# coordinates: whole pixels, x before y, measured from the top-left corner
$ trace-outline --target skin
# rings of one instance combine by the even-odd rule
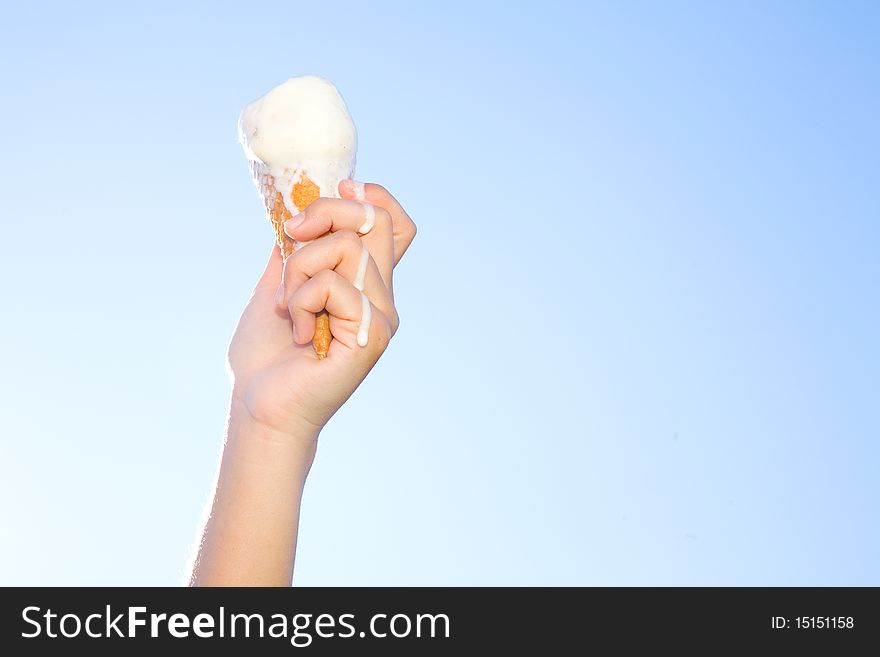
[[[351,181],[340,182],[340,199],[320,198],[286,224],[285,230],[294,240],[312,241],[283,261],[277,244],[242,314],[227,353],[232,386],[226,433],[212,500],[190,576],[192,586],[286,586],[291,584],[302,491],[315,454],[320,430],[360,384],[382,354],[400,324],[393,300],[392,271],[415,237],[416,226],[397,201],[380,185],[365,184],[365,201],[375,207],[376,222],[363,236],[357,232],[365,220],[364,204],[355,200]],[[364,246],[370,254],[364,288],[372,309],[368,346],[358,347],[356,336],[362,313],[361,294],[353,285]],[[327,359],[318,360],[311,343],[315,325],[315,312],[327,309],[333,338]]]

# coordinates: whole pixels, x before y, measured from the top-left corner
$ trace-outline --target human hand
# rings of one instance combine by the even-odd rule
[[[416,226],[400,205],[382,186],[345,181],[339,184],[341,199],[319,198],[284,227],[289,236],[301,242],[312,240],[283,261],[277,244],[272,250],[268,263],[240,319],[228,351],[228,361],[233,381],[233,412],[244,413],[249,420],[271,431],[292,435],[317,434],[344,401],[348,399],[384,351],[400,323],[393,299],[392,272],[415,236]],[[333,339],[326,359],[319,360],[311,343],[315,327],[315,314],[325,308],[330,316],[330,328]],[[359,346],[358,332],[363,324],[362,334]],[[364,302],[360,287],[369,302]]]

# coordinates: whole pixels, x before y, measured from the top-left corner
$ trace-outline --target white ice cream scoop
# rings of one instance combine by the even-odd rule
[[[273,179],[276,191],[281,193],[285,206],[294,214],[304,208],[295,206],[291,193],[294,184],[301,180],[304,175],[320,188],[320,196],[338,197],[338,183],[354,174],[357,145],[357,132],[344,100],[334,85],[324,78],[312,75],[291,78],[248,105],[242,112],[239,121],[239,137],[247,156],[252,162],[260,164]]]

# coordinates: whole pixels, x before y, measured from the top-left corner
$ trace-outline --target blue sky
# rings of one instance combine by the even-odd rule
[[[441,3],[263,3],[259,13],[242,3],[22,4],[0,10],[1,114],[7,157],[0,161],[0,293],[4,302],[0,325],[0,584],[179,584],[214,471],[228,394],[224,349],[273,240],[235,135],[240,108],[292,74],[318,73],[336,82],[359,128],[358,178],[387,185],[415,217],[420,235],[394,277],[402,328],[376,370],[324,431],[305,495],[295,582],[310,585],[616,584],[731,585],[880,584],[878,512],[880,188],[880,14],[873,3]]]

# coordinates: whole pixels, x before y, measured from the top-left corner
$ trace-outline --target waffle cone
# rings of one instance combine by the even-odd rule
[[[254,163],[254,174],[279,246],[284,260],[296,249],[296,243],[284,231],[284,223],[291,218],[292,214],[284,202],[282,195],[275,187],[273,177],[261,167]],[[303,171],[299,181],[294,184],[291,191],[293,205],[301,212],[320,196],[320,188]],[[325,309],[316,314],[316,325],[313,340],[314,349],[319,359],[326,358],[332,338],[330,330],[329,315]]]

